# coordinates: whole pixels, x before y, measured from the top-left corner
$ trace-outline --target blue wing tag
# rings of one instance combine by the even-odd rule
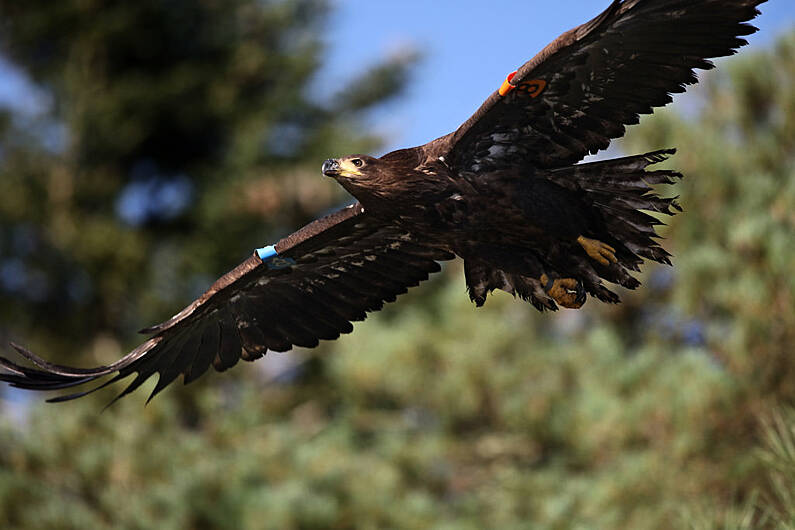
[[[256,249],[258,256],[267,267],[272,270],[277,270],[287,268],[295,264],[295,259],[279,257],[273,245]]]

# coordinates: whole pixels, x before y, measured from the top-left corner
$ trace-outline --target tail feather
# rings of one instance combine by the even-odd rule
[[[547,176],[558,184],[572,190],[580,190],[585,193],[589,202],[600,212],[613,243],[618,243],[623,249],[622,262],[629,261],[638,264],[640,257],[670,265],[669,255],[657,242],[656,227],[665,224],[647,211],[670,216],[683,209],[677,201],[678,197],[660,197],[653,187],[660,184],[672,184],[682,177],[681,173],[670,170],[647,171],[648,166],[662,162],[675,153],[676,149],[665,149],[644,154],[590,163],[586,163],[550,171]]]
[[[654,187],[663,184],[674,184],[683,175],[673,170],[647,170],[648,166],[662,162],[675,153],[675,149],[665,149],[644,154],[571,166],[547,171],[542,176],[567,189],[584,195],[584,202],[591,205],[600,215],[602,226],[599,234],[591,235],[614,247],[618,262],[602,265],[573,248],[571,255],[556,260],[548,256],[543,259],[543,272],[553,278],[577,278],[589,295],[608,303],[619,303],[619,296],[604,285],[605,281],[633,290],[641,284],[631,273],[639,271],[644,259],[671,265],[670,254],[659,245],[656,227],[666,224],[653,214],[672,215],[683,210],[675,197],[660,197]],[[496,289],[501,289],[529,301],[540,310],[557,308],[556,302],[549,297],[537,279],[539,270],[517,275],[514,267],[511,274],[500,269],[500,262],[491,264],[467,257],[465,261],[466,278],[470,297],[478,306],[483,304],[488,293]]]

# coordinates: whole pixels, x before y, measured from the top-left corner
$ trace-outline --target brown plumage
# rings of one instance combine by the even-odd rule
[[[102,386],[136,374],[119,397],[129,393],[154,374],[160,375],[152,397],[181,374],[187,384],[212,367],[221,372],[241,359],[252,361],[272,351],[285,351],[295,346],[310,347],[352,331],[352,322],[361,320],[441,268],[437,262],[462,256],[469,296],[480,307],[492,290],[501,289],[527,300],[540,310],[581,306],[589,295],[613,304],[619,300],[604,281],[633,289],[640,284],[631,274],[646,259],[669,264],[668,254],[655,242],[657,219],[645,211],[671,215],[678,206],[672,198],[659,198],[652,186],[672,183],[682,175],[670,170],[646,170],[675,151],[666,150],[607,161],[576,164],[586,155],[604,149],[641,115],[672,101],[671,95],[696,82],[695,69],[712,69],[709,58],[733,54],[755,28],[746,23],[755,17],[763,0],[617,0],[590,22],[565,33],[519,69],[456,131],[420,147],[396,151],[379,158],[355,155],[325,161],[322,173],[338,180],[359,202],[310,224],[275,244],[260,250],[214,284],[204,295],[166,322],[142,331],[153,336],[113,365],[88,370],[53,365],[15,344],[14,348],[34,366],[24,366],[0,357],[0,379],[25,389],[50,390],[74,387],[110,376]],[[97,389],[93,388],[55,399],[67,400]]]

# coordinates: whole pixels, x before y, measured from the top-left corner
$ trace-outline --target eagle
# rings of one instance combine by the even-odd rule
[[[462,257],[468,297],[480,308],[493,290],[504,290],[542,310],[581,307],[589,296],[611,304],[620,299],[604,282],[634,290],[640,283],[633,275],[645,260],[670,264],[669,255],[657,242],[658,214],[673,215],[680,207],[674,198],[661,197],[654,186],[673,183],[683,175],[673,170],[647,169],[675,152],[671,149],[595,162],[581,162],[584,157],[604,149],[642,116],[672,101],[672,95],[697,82],[696,71],[714,68],[709,59],[734,54],[757,29],[750,24],[764,0],[614,0],[601,15],[563,34],[509,76],[457,130],[421,146],[394,151],[379,158],[358,154],[323,161],[322,174],[337,181],[357,202],[313,222],[272,245],[257,249],[248,259],[216,281],[203,295],[165,322],[142,330],[149,338],[114,364],[87,369],[53,364],[18,345],[11,345],[28,362],[21,364],[0,356],[0,379],[16,387],[33,390],[74,389],[49,401],[72,400],[134,375],[116,399],[128,394],[156,373],[159,377],[149,400],[181,375],[187,385],[212,368],[222,372],[241,360],[254,361],[270,351],[283,352],[296,346],[311,348],[353,330],[353,325],[441,269],[440,262]]]

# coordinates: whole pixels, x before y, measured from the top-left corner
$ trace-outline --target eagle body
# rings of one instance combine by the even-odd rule
[[[348,171],[341,169],[338,161],[328,161],[323,173],[336,179],[373,215],[413,234],[422,233],[425,242],[463,258],[465,262],[465,278],[471,299],[479,306],[484,304],[488,293],[499,289],[521,297],[540,309],[557,309],[557,304],[578,309],[584,302],[586,291],[607,302],[618,302],[617,296],[602,285],[601,278],[631,289],[640,285],[625,269],[636,270],[643,257],[666,263],[668,254],[653,240],[656,219],[637,210],[644,209],[670,214],[679,207],[674,198],[659,198],[646,183],[649,178],[668,183],[681,176],[673,171],[646,172],[643,168],[664,159],[675,151],[666,150],[611,161],[547,169],[529,167],[457,172],[431,150],[429,156],[419,147],[413,151],[403,150],[396,156],[391,153],[380,159],[359,154],[347,158],[361,162],[361,167]],[[589,255],[580,237],[608,246],[610,261],[623,263],[621,267],[611,267],[609,263],[588,263]],[[546,293],[557,280],[566,284],[566,295],[557,298]],[[584,278],[571,278],[565,274],[571,270],[580,270]]]
[[[462,257],[466,254],[465,249],[477,244],[492,245],[499,241],[511,247],[527,247],[546,254],[550,249],[543,244],[569,236],[573,240],[590,227],[601,226],[598,213],[585,199],[585,193],[580,189],[568,189],[548,179],[532,168],[522,171],[516,169],[500,170],[478,174],[462,174],[450,169],[442,160],[429,160],[413,168],[394,168],[394,164],[383,164],[383,160],[356,155],[360,159],[367,159],[366,170],[374,175],[373,181],[364,186],[341,179],[341,184],[373,215],[402,226],[414,233],[418,233]]]
[[[628,127],[697,81],[695,70],[714,68],[709,59],[733,54],[756,29],[749,24],[765,0],[613,0],[601,15],[561,35],[506,79],[457,130],[421,146],[398,150],[380,157],[353,155],[325,160],[321,173],[336,180],[358,201],[302,228],[278,242],[262,248],[217,281],[204,294],[167,321],[141,331],[151,336],[117,363],[88,369],[55,365],[17,345],[12,345],[29,365],[0,357],[0,379],[22,389],[53,390],[77,387],[108,377],[101,385],[51,399],[64,402],[132,376],[119,399],[157,373],[159,377],[150,399],[181,375],[186,384],[212,368],[222,372],[241,360],[252,361],[271,351],[286,351],[295,346],[310,347],[352,331],[355,323],[441,269],[439,262],[462,257],[468,294],[477,307],[484,304],[489,293],[500,289],[527,301],[541,311],[581,307],[589,297],[613,304],[620,300],[611,285],[634,289],[641,284],[631,275],[647,260],[670,264],[669,255],[659,244],[656,231],[660,215],[672,215],[680,209],[674,198],[659,196],[658,185],[674,183],[682,175],[670,169],[648,169],[676,152],[668,149],[596,162],[582,163],[584,157],[604,149]]]

